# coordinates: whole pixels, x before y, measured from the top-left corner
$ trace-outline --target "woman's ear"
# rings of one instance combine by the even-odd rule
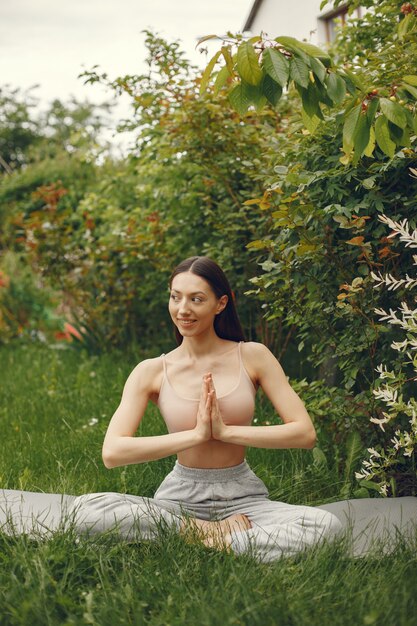
[[[228,301],[228,296],[225,294],[219,298],[217,306],[217,310],[216,315],[220,313],[226,308]]]

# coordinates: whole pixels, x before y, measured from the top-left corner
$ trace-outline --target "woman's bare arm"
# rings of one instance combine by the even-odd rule
[[[140,363],[131,373],[125,384],[121,401],[110,422],[104,440],[102,452],[103,462],[107,468],[150,461],[166,457],[199,444],[212,437],[209,416],[204,425],[204,415],[198,421],[195,429],[162,435],[150,436],[134,436],[144,414],[148,401],[160,389],[155,389],[155,380],[160,379],[161,364],[158,359],[150,359]],[[207,399],[207,392],[203,398]]]
[[[285,424],[266,426],[235,426],[222,424],[217,419],[217,425],[212,424],[213,437],[222,441],[240,445],[267,448],[313,448],[316,442],[316,433],[312,422],[302,401],[290,385],[280,364],[268,348],[262,344],[252,343],[244,344],[245,357],[256,380],[271,401],[278,414]]]

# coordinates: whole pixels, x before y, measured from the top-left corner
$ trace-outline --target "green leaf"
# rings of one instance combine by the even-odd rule
[[[352,82],[354,86],[358,88],[359,90],[364,91],[366,90],[366,84],[359,75],[355,74],[351,70],[344,68],[343,70],[344,74],[346,74],[347,78]]]
[[[220,90],[226,83],[229,76],[230,76],[228,67],[225,65],[217,74],[214,84],[213,91],[214,91],[214,95],[217,95]]]
[[[358,119],[361,112],[361,104],[359,104],[353,108],[346,117],[343,128],[343,149],[346,154],[352,152],[354,145],[354,138],[355,130]]]
[[[271,78],[270,74],[265,74],[262,84],[262,91],[265,96],[270,103],[271,103],[275,108],[282,94],[282,89],[281,85]]]
[[[403,81],[409,84],[417,87],[417,76],[415,75],[406,75],[403,77]]]
[[[411,12],[401,20],[398,25],[398,35],[400,39],[404,39],[405,36],[414,32],[415,32],[417,23],[416,17]]]
[[[259,85],[255,86],[246,84],[242,80],[243,87],[251,104],[255,106],[256,110],[259,111],[266,105],[267,99],[263,92],[263,82]]]
[[[212,35],[208,35],[204,36],[197,41],[196,48],[201,44],[206,41],[211,39],[215,39],[219,37],[218,36],[213,34]]]
[[[258,61],[258,56],[254,49],[253,45],[245,41],[240,44],[237,53],[237,70],[242,79],[247,83],[254,86],[259,84],[262,79],[263,74]]]
[[[359,488],[355,490],[354,489],[353,494],[354,498],[357,499],[367,498],[369,497],[369,493],[366,488]]]
[[[402,132],[401,136],[400,136],[398,144],[403,147],[411,147],[410,134],[410,132],[408,128],[404,128]]]
[[[303,256],[307,253],[315,251],[317,248],[317,246],[313,244],[306,242],[300,242],[297,247],[296,250],[296,255],[299,256]]]
[[[266,99],[262,91],[262,85],[255,86],[249,84],[242,80],[240,85],[235,86],[229,94],[229,99],[236,111],[242,115],[247,111],[248,107],[252,104],[258,109],[261,109],[266,103]],[[238,90],[235,88],[237,87],[241,88]]]
[[[316,446],[316,447],[313,448],[312,452],[313,458],[313,462],[316,467],[320,469],[325,469],[327,466],[327,459],[324,453],[320,448]]]
[[[228,95],[229,100],[234,108],[240,115],[244,115],[247,111],[250,105],[250,101],[248,97],[247,93],[242,82],[233,88]]]
[[[286,87],[289,76],[289,63],[283,54],[273,49],[269,48],[264,51],[262,61],[265,72],[276,82],[282,87]]]
[[[365,156],[372,157],[375,147],[375,143],[376,141],[375,136],[375,132],[373,126],[371,126],[370,129],[370,136],[368,144],[363,153]]]
[[[326,80],[327,72],[326,68],[320,60],[316,58],[312,57],[310,59],[310,65],[311,69],[318,80],[322,83]]]
[[[284,36],[276,37],[275,41],[279,43],[289,50],[301,51],[312,57],[325,60],[330,61],[330,58],[328,54],[320,48],[309,43],[305,42],[301,42],[296,39],[292,37]]]
[[[403,84],[402,87],[416,99],[417,99],[417,88],[411,85],[407,84]]]
[[[367,116],[365,112],[361,112],[358,119],[355,129],[354,134],[354,150],[355,154],[354,163],[358,161],[360,157],[366,149],[368,145],[370,138],[370,125],[368,121]]]
[[[225,60],[226,65],[228,68],[230,75],[233,75],[234,69],[233,59],[230,50],[230,46],[222,46],[221,51],[222,54]]]
[[[396,147],[395,143],[391,140],[388,124],[388,120],[384,115],[380,115],[376,120],[375,125],[375,135],[376,141],[380,149],[388,156],[393,159]]]
[[[314,133],[314,132],[319,124],[320,123],[320,119],[316,116],[314,116],[310,118],[306,113],[304,109],[302,109],[301,114],[303,122],[306,128],[310,133]]]
[[[379,99],[377,98],[373,98],[370,102],[367,109],[367,117],[370,124],[372,124],[374,120],[377,111],[379,107]]]
[[[372,176],[367,178],[362,181],[362,185],[367,189],[371,189],[375,187],[375,176]]]
[[[345,99],[346,95],[346,85],[344,80],[340,76],[333,72],[328,75],[326,82],[327,88],[327,92],[334,104],[339,104]]]
[[[356,431],[352,431],[347,438],[346,447],[345,477],[345,484],[350,480],[350,476],[353,470],[356,463],[360,458],[364,452],[362,442],[359,433]]]
[[[402,138],[403,134],[403,129],[389,121],[388,122],[388,126],[390,134],[391,139],[397,144],[395,145],[400,145],[401,143]]]
[[[249,243],[244,246],[248,249],[261,249],[270,247],[271,243],[271,242],[270,238],[266,240],[256,240]]]
[[[316,88],[319,101],[329,107],[333,107],[333,102],[329,96],[325,85],[318,81],[314,81],[316,82],[314,83]]]
[[[323,118],[322,112],[319,105],[319,97],[316,89],[313,83],[309,82],[308,88],[297,87],[302,99],[302,105],[305,112],[307,116],[311,118],[315,116],[321,119]]]
[[[406,114],[401,105],[386,98],[381,98],[380,103],[381,109],[384,114],[392,123],[401,128],[405,128],[407,124]]]
[[[201,79],[200,88],[200,95],[202,95],[206,89],[208,82],[214,67],[220,56],[221,52],[222,51],[218,51],[211,59],[208,64],[204,71]]]
[[[295,56],[290,59],[289,65],[290,67],[290,78],[298,85],[307,89],[309,81],[309,69],[302,59]]]
[[[350,498],[351,496],[351,487],[349,481],[342,486],[342,487],[339,493],[340,498],[344,500],[346,500]]]
[[[373,490],[378,492],[379,494],[380,490],[380,486],[379,484],[369,480],[361,480],[359,483],[360,486],[365,488],[368,490]]]

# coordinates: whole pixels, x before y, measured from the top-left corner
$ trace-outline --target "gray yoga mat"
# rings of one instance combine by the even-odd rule
[[[372,551],[374,547],[384,555],[394,551],[400,541],[413,541],[413,545],[416,545],[417,535],[417,497],[410,496],[395,498],[369,498],[344,500],[319,506],[319,508],[329,511],[337,516],[347,531],[346,535],[350,544],[350,551],[353,556],[363,556]]]
[[[9,535],[25,533],[35,537],[47,535],[57,530],[65,518],[66,511],[76,497],[71,495],[31,492],[25,491],[0,489],[0,531]]]
[[[329,511],[337,516],[347,531],[346,535],[350,544],[349,550],[353,556],[362,556],[368,554],[376,546],[379,554],[394,550],[399,541],[417,539],[417,496],[399,498],[357,499],[338,501],[317,507]],[[35,537],[45,537],[62,527],[68,510],[75,497],[71,495],[40,493],[0,489],[0,531],[9,534],[17,534],[26,533]]]

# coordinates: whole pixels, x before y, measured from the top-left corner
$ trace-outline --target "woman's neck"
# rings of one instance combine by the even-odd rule
[[[224,348],[225,340],[219,338],[217,334],[214,332],[203,336],[193,337],[184,337],[179,349],[184,357],[185,356],[191,359],[197,359],[210,354],[215,354],[222,351]]]

